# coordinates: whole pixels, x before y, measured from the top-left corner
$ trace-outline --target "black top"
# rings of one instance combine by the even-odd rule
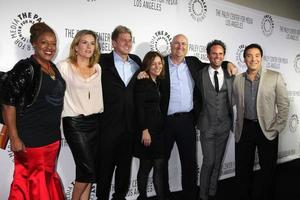
[[[140,80],[137,80],[134,92],[135,92],[135,101],[136,109],[139,131],[141,131],[145,129],[149,129],[150,133],[153,131],[158,132],[156,131],[161,131],[163,123],[163,115],[160,108],[160,94],[158,86],[158,84],[153,81],[151,80],[153,79],[144,79]]]
[[[136,157],[147,159],[151,159],[162,158],[163,156],[164,141],[162,129],[163,127],[163,115],[161,111],[160,104],[159,80],[158,79],[156,84],[152,79],[143,79],[141,80],[137,80],[134,91],[135,97],[136,112],[138,124],[138,128],[139,130],[135,139],[135,146],[134,153]],[[141,143],[142,133],[144,129],[148,129],[151,136],[151,142],[150,147],[146,147]]]
[[[31,147],[38,147],[47,145],[59,140],[61,136],[60,131],[60,124],[61,114],[63,106],[63,102],[65,87],[63,80],[60,76],[56,76],[56,80],[52,80],[48,74],[42,73],[42,82],[40,90],[36,99],[34,103],[29,108],[25,109],[23,115],[17,117],[17,128],[19,136],[26,146]]]
[[[51,62],[51,66],[55,73],[56,80],[53,80],[41,70],[41,66],[32,56],[29,58],[21,60],[8,72],[8,76],[3,84],[2,97],[2,104],[9,105],[16,107],[17,117],[17,128],[19,136],[26,146],[31,147],[37,147],[47,145],[52,143],[60,138],[60,122],[63,105],[63,100],[65,88],[65,83],[55,65]]]

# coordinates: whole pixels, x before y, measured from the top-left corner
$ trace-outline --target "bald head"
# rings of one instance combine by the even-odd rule
[[[178,34],[174,36],[172,40],[172,43],[178,39],[182,38],[183,39],[185,40],[188,45],[188,38],[183,34]]]
[[[172,59],[179,60],[177,61],[181,62],[187,54],[188,50],[188,40],[186,36],[182,34],[178,34],[174,36],[172,41],[171,44],[171,55]]]

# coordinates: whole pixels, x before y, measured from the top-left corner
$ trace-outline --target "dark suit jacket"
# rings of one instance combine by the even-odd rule
[[[126,87],[124,83],[119,75],[114,63],[113,52],[107,54],[101,54],[100,60],[100,64],[102,69],[102,86],[103,94],[104,108],[102,126],[103,131],[112,134],[115,132],[128,132],[132,133],[136,131],[136,122],[134,104],[133,94],[133,90],[137,75],[139,70],[134,74],[127,86]],[[137,55],[130,54],[129,57],[133,60],[141,67],[141,60]]]

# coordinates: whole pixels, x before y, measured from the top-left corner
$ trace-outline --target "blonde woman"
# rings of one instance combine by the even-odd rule
[[[98,63],[100,55],[99,45],[96,34],[90,30],[81,30],[76,35],[72,42],[70,49],[69,58],[59,63],[58,68],[66,82],[66,89],[64,101],[63,115],[63,128],[64,134],[72,152],[76,166],[76,175],[75,184],[72,196],[72,200],[88,200],[90,195],[91,186],[96,180],[95,170],[96,150],[98,138],[99,137],[100,115],[103,111],[102,87],[101,82],[101,68]]]

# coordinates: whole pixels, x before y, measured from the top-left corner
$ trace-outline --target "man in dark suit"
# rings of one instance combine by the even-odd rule
[[[132,35],[130,30],[124,26],[117,26],[112,34],[112,44],[114,49],[115,50],[108,54],[102,54],[100,60],[100,64],[102,68],[102,84],[104,103],[104,109],[100,141],[98,151],[99,158],[98,165],[97,192],[97,196],[99,200],[108,200],[110,192],[112,177],[115,169],[115,192],[113,195],[113,200],[124,200],[127,193],[130,181],[130,176],[132,157],[132,137],[136,129],[136,123],[134,107],[133,92],[133,88],[136,78],[136,73],[141,65],[141,61],[139,57],[130,53],[132,46]]]
[[[195,84],[196,84],[195,90],[199,90],[200,98],[201,99],[199,111],[200,111],[197,122],[197,126],[200,131],[200,139],[203,157],[203,160],[200,175],[200,200],[211,200],[215,198],[220,169],[229,134],[233,124],[232,97],[232,87],[234,76],[230,76],[227,71],[222,69],[221,65],[224,59],[226,48],[225,44],[219,40],[215,40],[207,44],[207,56],[210,61],[210,64],[200,71],[198,79]]]
[[[197,175],[196,152],[196,136],[195,123],[197,118],[197,112],[194,108],[194,104],[198,101],[195,97],[194,92],[194,84],[197,79],[199,70],[203,68],[206,64],[201,62],[199,59],[193,56],[186,56],[188,51],[188,40],[186,36],[182,34],[175,35],[171,43],[171,54],[165,58],[166,70],[165,77],[161,82],[160,88],[161,92],[161,104],[162,111],[165,116],[165,126],[164,130],[166,142],[166,161],[165,176],[164,180],[165,184],[165,194],[171,200],[169,187],[168,166],[168,160],[175,142],[176,142],[178,148],[181,165],[182,181],[183,199],[190,200],[196,199],[197,193]],[[231,64],[230,69],[236,73],[236,67]],[[223,64],[227,67],[227,62]]]

